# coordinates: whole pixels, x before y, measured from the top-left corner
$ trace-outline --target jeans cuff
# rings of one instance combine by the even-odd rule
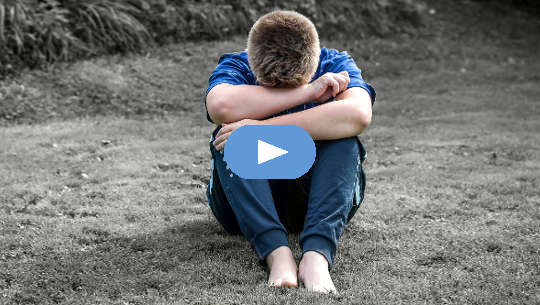
[[[284,231],[277,229],[273,229],[263,233],[256,237],[252,244],[257,254],[261,260],[264,260],[267,255],[277,248],[281,246],[285,246],[289,247],[289,246],[286,234]]]
[[[318,235],[314,235],[308,237],[304,239],[302,246],[302,255],[308,251],[315,251],[319,253],[325,257],[329,265],[329,269],[331,269],[333,265],[334,255],[335,257],[336,248],[332,242],[326,238]]]

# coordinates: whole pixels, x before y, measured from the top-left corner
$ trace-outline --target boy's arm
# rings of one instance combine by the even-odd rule
[[[311,135],[314,140],[325,140],[345,138],[354,136],[360,134],[368,126],[371,121],[372,111],[372,105],[371,98],[367,91],[361,88],[353,87],[339,94],[333,102],[325,103],[309,109],[260,121],[248,119],[229,124],[224,125],[217,135],[214,144],[217,149],[223,149],[229,135],[240,126],[260,124],[267,125],[296,125],[302,127]]]
[[[211,89],[206,98],[206,105],[209,115],[213,122],[220,126],[223,123],[235,122],[244,119],[262,119],[283,111],[308,102],[322,102],[336,96],[341,92],[346,89],[349,83],[349,77],[346,71],[341,73],[327,73],[310,84],[295,88],[271,88],[262,86],[250,85],[242,85],[220,84]]]
[[[261,122],[262,124],[275,125],[296,125],[302,127],[311,135],[314,140],[328,140],[345,138],[355,136],[361,133],[370,124],[372,115],[372,105],[371,98],[367,91],[361,88],[353,87],[338,95],[334,101],[327,103],[302,111],[268,119]]]

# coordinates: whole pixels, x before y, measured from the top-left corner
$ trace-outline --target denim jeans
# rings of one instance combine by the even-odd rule
[[[346,225],[354,215],[363,200],[365,185],[365,175],[361,165],[366,156],[363,144],[355,137],[335,140],[315,141],[316,149],[316,158],[312,167],[306,174],[297,179],[286,180],[244,179],[234,174],[223,159],[223,152],[218,151],[213,147],[212,142],[219,128],[214,131],[210,144],[212,159],[212,166],[210,182],[207,189],[209,205],[215,217],[229,234],[242,234],[250,243],[261,260],[279,246],[288,246],[287,232],[300,233],[299,242],[303,254],[307,251],[316,251],[325,256],[332,268],[338,241]]]

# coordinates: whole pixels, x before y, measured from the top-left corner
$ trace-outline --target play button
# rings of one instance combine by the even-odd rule
[[[224,159],[232,172],[244,179],[294,179],[303,175],[311,168],[316,156],[315,144],[308,133],[300,127],[292,125],[245,125],[234,131],[227,140],[224,152]]]
[[[286,154],[289,152],[285,150],[260,140],[258,140],[258,164],[261,164]]]

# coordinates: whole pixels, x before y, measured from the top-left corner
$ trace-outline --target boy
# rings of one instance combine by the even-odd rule
[[[311,21],[302,15],[291,11],[275,11],[261,17],[253,26],[249,34],[246,52],[222,55],[217,67],[210,77],[206,97],[207,118],[218,126],[212,136],[211,147],[212,159],[212,175],[206,192],[213,214],[230,234],[243,234],[250,242],[258,256],[268,264],[270,271],[268,282],[271,286],[287,286],[298,287],[298,277],[308,290],[325,293],[337,292],[328,271],[333,265],[338,240],[346,225],[358,208],[363,198],[365,178],[361,165],[366,153],[356,136],[370,124],[372,105],[375,99],[374,89],[362,79],[360,71],[347,53],[320,47],[317,31]],[[310,171],[298,179],[286,180],[243,179],[232,173],[223,159],[223,150],[230,134],[240,126],[257,124],[272,125],[297,125],[306,130],[316,143],[316,159]],[[302,230],[298,241],[302,249],[302,256],[298,268],[288,244],[287,232]]]

